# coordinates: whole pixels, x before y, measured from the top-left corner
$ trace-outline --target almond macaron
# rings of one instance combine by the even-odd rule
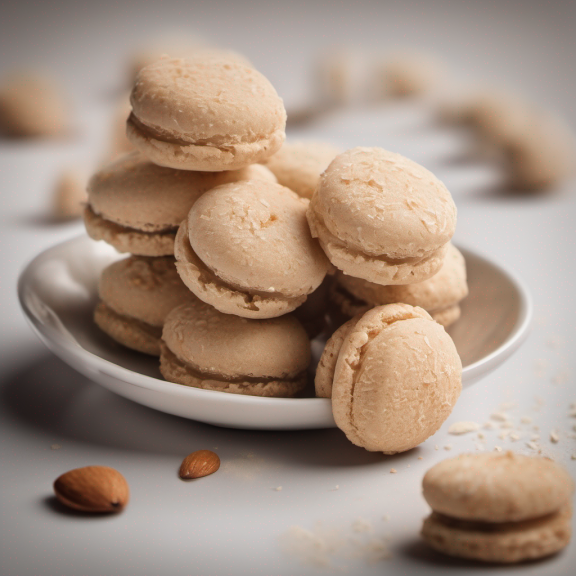
[[[243,63],[237,59],[210,55],[200,55],[191,59],[163,58],[138,72],[130,99],[133,110],[127,121],[127,135],[132,144],[153,162],[160,165],[183,170],[208,171],[236,170],[264,160],[276,152],[285,140],[286,114],[282,100],[268,80],[250,65]]]
[[[316,395],[331,398],[335,422],[351,442],[368,450],[392,454],[409,450],[420,444],[439,429],[451,412],[461,392],[462,365],[453,341],[441,325],[434,321],[425,310],[405,304],[391,304],[376,307],[362,315],[357,316],[337,330],[328,342],[316,371]]]
[[[336,280],[330,287],[330,299],[345,317],[351,317],[359,313],[363,313],[375,306],[400,302],[423,308],[438,322],[446,327],[455,322],[460,316],[461,311],[459,304],[468,294],[468,287],[466,277],[466,266],[464,258],[461,253],[451,242],[441,268],[434,276],[421,282],[407,285],[393,285],[385,286],[340,273],[336,274]]]
[[[180,279],[175,268],[174,259],[170,257],[154,258],[132,256],[116,262],[104,269],[100,277],[99,288],[100,302],[95,309],[94,320],[103,331],[119,343],[127,347],[146,354],[159,356],[162,327],[167,314],[175,307],[183,303],[196,300]]]
[[[262,163],[269,168],[278,180],[278,183],[289,188],[302,197],[310,199],[320,180],[320,175],[340,152],[338,148],[330,144],[322,142],[296,142],[292,143],[286,142],[278,152]]]
[[[317,189],[313,195],[307,215],[313,236],[318,238],[331,263],[346,274],[383,285],[416,283],[431,277],[440,269],[456,224],[456,207],[449,192],[442,182],[422,166],[398,154],[378,148],[357,147],[338,155],[322,175]]]
[[[292,397],[306,385],[306,371],[311,360],[310,341],[302,325],[291,315],[265,320],[251,320],[218,312],[215,308],[198,300],[175,308],[169,313],[164,324],[160,369],[166,380],[193,387],[238,394],[273,397]]]
[[[238,170],[214,173],[176,170],[159,166],[151,162],[136,150],[119,158],[96,173],[90,180],[88,186],[88,205],[85,210],[84,217],[87,232],[94,240],[103,240],[112,245],[119,251],[145,256],[158,256],[173,255],[176,231],[194,203],[203,193],[217,185],[244,179],[263,179],[272,182],[276,180],[272,173],[261,165],[257,164]]]
[[[180,227],[175,241],[175,253],[178,271],[186,285],[199,298],[224,313],[251,318],[270,318],[280,316],[296,309],[322,282],[330,265],[317,241],[312,238],[306,219],[307,201],[286,187],[270,182],[252,180],[227,184],[214,188],[203,195],[192,207],[189,214]]]
[[[572,499],[574,491],[574,481],[563,467],[548,458],[525,456],[510,451],[505,453],[488,453],[464,454],[438,463],[427,472],[423,480],[423,496],[434,511],[424,521],[421,535],[430,546],[448,555],[488,562],[512,563],[545,557],[559,551],[569,543],[571,536]]]

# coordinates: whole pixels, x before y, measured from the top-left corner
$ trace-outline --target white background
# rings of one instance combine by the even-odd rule
[[[476,447],[476,435],[448,436],[448,424],[464,419],[484,423],[503,401],[516,404],[508,413],[524,434],[519,442],[498,439],[498,431],[485,431],[488,451],[496,445],[526,452],[532,426],[518,424],[528,414],[541,429],[543,451],[576,472],[576,441],[568,437],[576,420],[568,417],[569,404],[575,400],[574,320],[576,183],[572,181],[551,194],[529,198],[507,195],[497,184],[498,174],[486,164],[458,162],[467,136],[436,127],[427,108],[416,105],[397,105],[335,113],[291,135],[331,140],[340,146],[379,145],[405,154],[433,170],[448,185],[460,210],[455,240],[495,259],[517,272],[528,283],[535,300],[536,318],[530,339],[516,355],[492,375],[465,392],[445,426],[420,448],[393,458],[357,449],[337,430],[290,433],[251,432],[220,429],[161,414],[118,397],[83,378],[57,360],[36,341],[17,306],[15,285],[24,263],[47,246],[82,232],[81,224],[54,225],[47,216],[50,191],[61,167],[78,164],[95,164],[104,153],[114,99],[124,83],[130,50],[167,31],[194,32],[246,54],[276,87],[289,109],[310,98],[310,64],[318,50],[337,43],[358,44],[378,50],[407,46],[433,50],[449,64],[453,77],[461,83],[490,80],[521,90],[536,101],[560,113],[575,126],[576,3],[553,2],[216,2],[13,2],[3,5],[0,21],[0,74],[20,65],[49,68],[70,93],[77,135],[66,143],[0,141],[1,328],[0,399],[0,574],[5,575],[310,574],[346,571],[354,574],[500,572],[496,569],[441,558],[419,543],[418,530],[428,508],[420,495],[421,476],[436,461]],[[68,468],[100,463],[120,469],[131,485],[132,499],[123,515],[91,518],[63,512],[51,499],[51,482]],[[282,548],[282,536],[295,525],[319,534],[324,525],[320,545],[337,543],[337,549],[318,553],[333,564],[322,569]],[[218,474],[193,483],[181,483],[175,474],[183,455],[204,448],[216,450],[224,463]],[[528,574],[569,574],[576,560],[575,544],[554,559],[513,569]],[[390,559],[371,562],[361,544],[389,536]],[[548,438],[552,428],[560,431],[560,443],[552,444]]]

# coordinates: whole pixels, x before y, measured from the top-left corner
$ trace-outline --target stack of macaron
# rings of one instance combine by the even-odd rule
[[[431,173],[405,157],[377,148],[355,148],[342,153],[331,145],[315,143],[284,144],[286,115],[283,104],[270,83],[248,63],[221,55],[203,54],[187,59],[163,58],[139,71],[132,93],[126,133],[134,148],[95,174],[89,183],[85,222],[89,234],[132,256],[107,268],[102,274],[95,320],[115,341],[145,353],[160,355],[160,370],[167,380],[189,386],[248,395],[291,397],[303,390],[310,361],[310,339],[324,329],[328,301],[338,302],[347,322],[329,340],[316,375],[317,395],[331,398],[336,421],[353,442],[368,449],[392,453],[412,448],[438,429],[451,410],[461,390],[461,362],[451,339],[442,327],[459,317],[458,303],[467,292],[463,257],[450,243],[456,223],[456,210],[448,189]]]

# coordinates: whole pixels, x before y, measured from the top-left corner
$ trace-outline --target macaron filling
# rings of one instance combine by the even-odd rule
[[[94,320],[100,329],[122,345],[147,354],[158,356],[160,353],[160,342],[162,334],[162,327],[155,326],[129,316],[118,313],[102,300],[97,306],[94,313]]]
[[[95,240],[103,240],[113,246],[120,252],[125,252],[147,256],[157,256],[172,255],[174,250],[174,244],[177,228],[171,228],[150,232],[124,226],[103,217],[95,213],[89,205],[84,210],[84,222],[88,235]]]

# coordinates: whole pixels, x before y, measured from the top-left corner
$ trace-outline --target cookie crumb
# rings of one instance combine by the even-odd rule
[[[531,441],[531,442],[526,443],[526,446],[531,449],[537,451],[539,448],[537,444],[535,442]]]
[[[514,442],[519,440],[521,437],[521,435],[516,432],[510,434],[510,440]]]
[[[439,446],[437,445],[435,445],[434,448],[435,450],[439,450]]]
[[[576,460],[576,454],[572,454],[571,457],[572,460]]]
[[[391,474],[396,474],[397,472],[398,471],[394,468],[391,468],[390,471]]]
[[[444,449],[448,451],[452,449],[452,445],[450,444],[446,444],[444,447]]]
[[[53,450],[59,450],[61,447],[61,445],[56,443],[54,443],[49,447]]]
[[[281,491],[282,491],[282,486],[278,486],[275,488],[273,489],[278,492]]]
[[[522,418],[521,416],[520,422],[523,424],[528,424],[532,423],[532,418],[528,416],[523,416]]]
[[[560,437],[557,431],[556,430],[552,430],[550,433],[550,438],[551,442],[556,443],[558,443],[560,439]]]
[[[363,518],[359,518],[353,522],[352,526],[352,530],[356,532],[361,533],[372,532],[373,528],[372,523],[367,519]]]
[[[509,417],[508,414],[502,411],[498,411],[493,413],[490,417],[491,419],[496,421],[503,422],[509,421]]]
[[[449,434],[458,435],[465,434],[471,432],[477,431],[480,427],[478,423],[471,421],[462,421],[454,423],[449,427],[448,432]]]
[[[503,450],[501,446],[496,446],[495,445],[494,450],[498,452],[502,452],[502,450]]]
[[[497,426],[494,422],[488,421],[483,424],[483,428],[486,429],[491,430],[496,428]]]
[[[481,432],[479,432],[477,436],[479,438],[477,439],[484,440],[485,438],[485,434]]]
[[[423,456],[418,456],[418,460],[423,460]]]

